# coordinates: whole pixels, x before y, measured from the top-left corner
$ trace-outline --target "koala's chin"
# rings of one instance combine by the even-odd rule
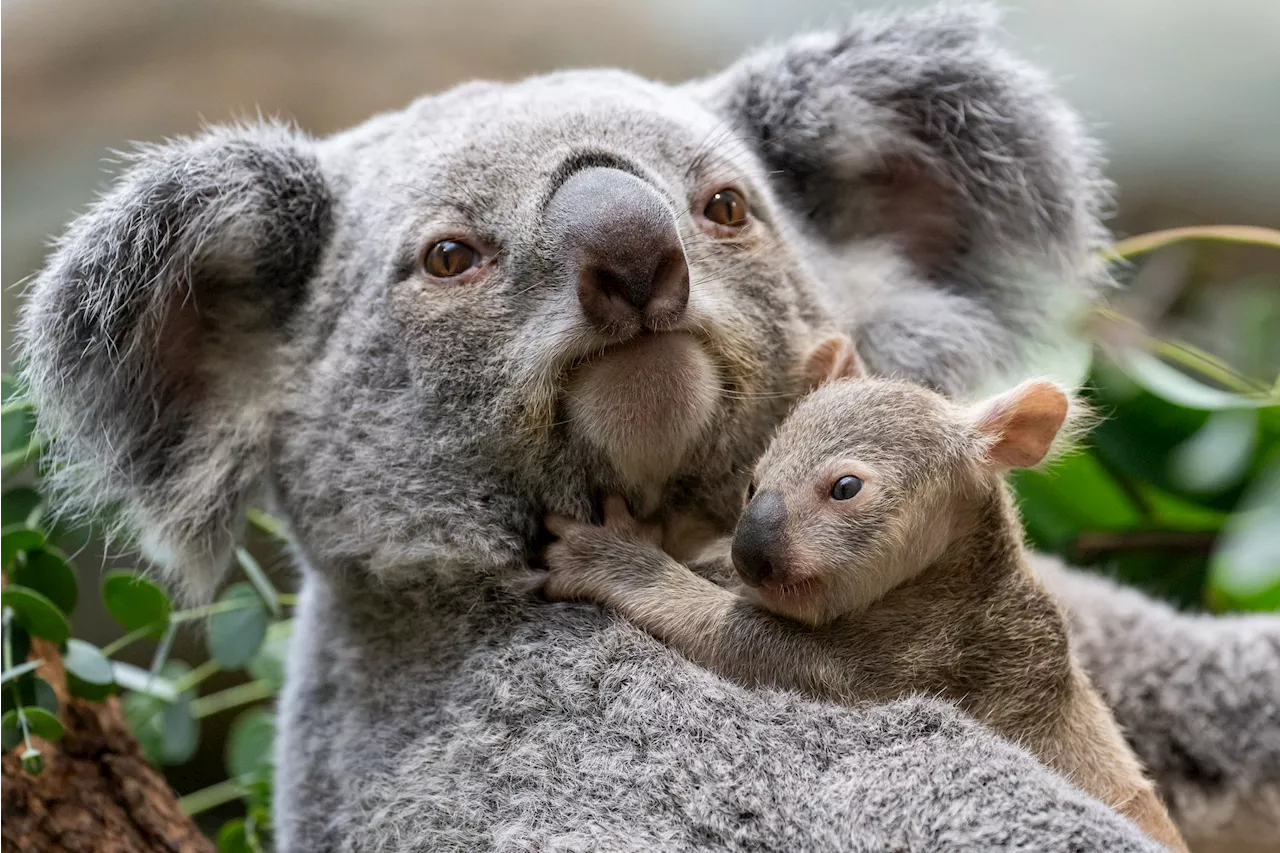
[[[700,343],[691,335],[676,332],[646,335],[606,349],[604,353],[578,367],[570,377],[567,389],[567,407],[572,427],[611,461],[619,477],[644,492],[658,488],[674,471],[711,422],[717,405],[720,380],[716,365]]]

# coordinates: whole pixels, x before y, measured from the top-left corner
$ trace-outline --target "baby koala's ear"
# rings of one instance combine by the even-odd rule
[[[805,372],[811,391],[828,382],[845,378],[854,378],[863,375],[864,371],[852,341],[847,335],[833,335],[823,340],[815,346],[806,359]]]
[[[1022,468],[1034,466],[1044,459],[1067,418],[1070,405],[1067,395],[1061,387],[1050,381],[1040,379],[1026,381],[1010,391],[977,405],[974,421],[977,430],[990,440],[985,452],[990,463],[1003,468]]]

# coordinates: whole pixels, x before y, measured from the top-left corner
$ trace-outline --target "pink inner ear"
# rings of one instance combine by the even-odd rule
[[[852,342],[846,335],[837,335],[823,341],[814,348],[806,361],[806,374],[812,390],[828,382],[844,378],[853,378],[862,374],[861,365]]]
[[[1069,409],[1067,397],[1061,389],[1049,382],[1033,381],[1022,385],[984,407],[977,424],[979,430],[992,437],[994,442],[986,453],[992,461],[1004,467],[1031,467],[1043,460],[1065,421]]]

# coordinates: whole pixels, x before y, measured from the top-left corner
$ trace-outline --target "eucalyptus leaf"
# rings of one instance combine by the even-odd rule
[[[73,695],[95,701],[103,699],[115,689],[115,681],[111,663],[98,648],[82,640],[75,638],[68,640],[63,659],[68,678],[68,688]]]
[[[43,594],[65,614],[69,615],[74,612],[78,598],[78,583],[76,573],[64,554],[51,546],[40,549],[29,551],[22,562],[16,567],[11,576],[14,583],[33,589]]]
[[[109,572],[103,580],[102,593],[104,603],[111,615],[129,632],[153,626],[149,633],[156,638],[162,636],[168,627],[172,607],[169,598],[160,587],[136,572],[122,569]]]
[[[184,695],[175,702],[166,704],[163,708],[159,718],[161,730],[161,753],[165,764],[171,765],[182,764],[190,760],[195,753],[199,742],[199,722],[192,716],[189,698]]]
[[[22,743],[23,735],[16,708],[4,713],[0,720],[0,749],[7,752]]]
[[[7,527],[15,525],[36,526],[43,514],[44,500],[36,490],[28,486],[20,486],[5,491],[0,498],[0,526]]]
[[[142,668],[121,661],[111,661],[113,678],[117,686],[123,689],[148,695],[163,702],[174,702],[179,695],[172,679],[162,674],[154,674]]]
[[[252,586],[246,583],[239,583],[231,586],[220,598],[220,602],[239,605],[235,608],[214,613],[207,618],[207,643],[211,655],[224,669],[235,669],[245,666],[258,652],[265,637],[269,621],[269,615],[261,599]]]
[[[225,761],[227,770],[232,779],[254,773],[268,773],[272,765],[276,726],[274,713],[264,708],[252,708],[240,714],[233,723],[229,731],[225,748]]]
[[[1270,467],[1247,493],[1240,510],[1227,522],[1223,537],[1210,562],[1209,593],[1220,606],[1257,611],[1280,611],[1280,455],[1277,455]]]
[[[1215,412],[1198,432],[1174,450],[1170,460],[1170,474],[1173,481],[1189,492],[1219,492],[1237,485],[1248,473],[1256,442],[1259,418],[1256,409],[1236,409]]]
[[[283,687],[285,672],[285,663],[287,659],[292,637],[293,619],[272,622],[268,628],[265,640],[258,653],[249,663],[247,668],[254,677],[265,680],[278,692]]]
[[[236,818],[229,821],[222,826],[218,834],[216,843],[217,853],[255,853],[249,842],[244,819]]]
[[[0,452],[7,454],[28,449],[32,441],[35,427],[35,414],[33,409],[21,406],[17,407],[6,406],[0,417]]]
[[[15,697],[17,705],[41,707],[56,714],[59,706],[56,693],[50,684],[33,672],[26,672],[16,678],[16,691],[9,687],[0,692],[0,704],[4,713],[15,707]]]
[[[46,639],[58,644],[65,642],[70,636],[70,625],[64,613],[48,597],[32,589],[15,584],[6,587],[0,594],[0,602],[13,610],[16,619],[32,636]]]
[[[65,729],[54,713],[38,706],[24,706],[20,715],[25,718],[30,734],[54,742],[65,735]],[[3,735],[3,747],[6,751],[13,748],[22,741],[22,732],[18,709],[12,709],[4,714],[0,722]]]
[[[33,551],[44,547],[46,540],[44,533],[40,530],[29,526],[23,523],[4,527],[0,534],[0,548],[2,548],[2,557],[0,557],[0,565],[7,571],[20,553]]]
[[[1135,348],[1113,354],[1113,360],[1129,376],[1144,388],[1175,404],[1186,408],[1204,411],[1215,411],[1244,408],[1258,408],[1279,403],[1272,395],[1248,395],[1223,390],[1207,385],[1169,365],[1150,353]]]

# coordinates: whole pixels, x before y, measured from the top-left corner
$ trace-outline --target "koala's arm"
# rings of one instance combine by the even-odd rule
[[[553,599],[587,601],[611,606],[629,621],[697,663],[745,685],[766,685],[802,691],[810,696],[838,701],[851,699],[856,677],[854,669],[840,664],[837,646],[818,631],[783,620],[757,607],[732,590],[719,586],[667,555],[659,547],[631,533],[603,527],[573,524],[561,530],[561,537],[546,553],[550,575],[544,592]],[[698,567],[723,576],[725,567]]]
[[[1272,615],[1215,617],[1176,613],[1172,608],[1104,578],[1067,568],[1055,559],[1039,556],[1035,561],[1037,572],[1068,610],[1073,651],[1112,710],[1133,747],[1158,786],[1189,843],[1212,840],[1234,850],[1272,850],[1280,847],[1280,755],[1280,618]]]

